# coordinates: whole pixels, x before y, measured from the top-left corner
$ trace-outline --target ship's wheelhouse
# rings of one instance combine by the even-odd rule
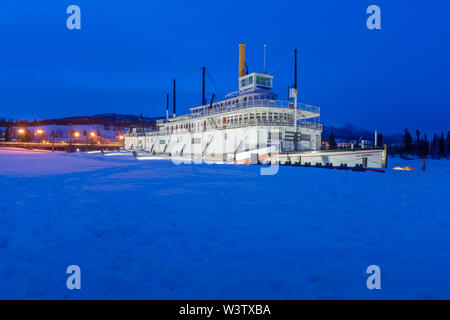
[[[271,92],[273,83],[273,76],[267,74],[259,73],[252,73],[239,78],[239,95],[248,93],[265,91]]]

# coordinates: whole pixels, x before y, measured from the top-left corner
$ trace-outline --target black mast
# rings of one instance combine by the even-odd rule
[[[297,49],[295,49],[294,52],[294,79],[295,77],[294,82],[294,88],[297,89],[298,89],[297,76]]]
[[[175,119],[176,115],[176,79],[174,79],[173,82],[173,116]]]
[[[168,120],[169,116],[169,94],[167,94],[166,109],[166,117]]]

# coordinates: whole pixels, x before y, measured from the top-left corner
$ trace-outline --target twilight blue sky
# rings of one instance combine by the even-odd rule
[[[247,43],[247,60],[250,72],[263,70],[263,43],[268,43],[267,72],[271,71],[297,47],[300,54],[300,88],[302,101],[322,107],[322,122],[331,124],[351,123],[362,127],[390,132],[402,131],[405,127],[427,131],[450,129],[450,46],[449,1],[359,0],[286,1],[282,0],[228,1],[106,1],[102,0],[40,1],[2,0],[0,10],[0,117],[37,119],[111,112],[143,114],[149,116],[165,115],[165,99],[158,99],[167,92],[173,78],[205,65],[224,92],[236,91],[237,82],[238,42]],[[177,113],[183,113],[201,101],[201,73],[197,72],[178,81]],[[82,30],[71,31],[66,28],[66,7],[71,4],[80,5],[82,12]],[[366,29],[366,8],[372,4],[380,5],[382,12],[382,31]],[[276,88],[292,84],[292,57],[274,71]],[[216,90],[209,80],[208,93]]]

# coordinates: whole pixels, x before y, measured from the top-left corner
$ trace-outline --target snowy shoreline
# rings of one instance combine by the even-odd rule
[[[306,168],[282,167],[276,176],[260,176],[258,166],[196,165],[176,165],[169,161],[136,161],[133,157],[113,156],[105,157],[98,154],[74,154],[8,149],[0,150],[0,298],[5,299],[253,299],[450,299],[450,217],[449,160],[427,160],[427,172],[421,172],[421,160],[404,161],[398,158],[389,158],[389,168],[408,165],[417,168],[412,172],[387,170],[386,174],[364,173]],[[82,268],[82,291],[69,291],[66,287],[66,267],[74,263]],[[382,290],[377,292],[366,289],[366,268],[373,264],[380,265],[382,274]]]

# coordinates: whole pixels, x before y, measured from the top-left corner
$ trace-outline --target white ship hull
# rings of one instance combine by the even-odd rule
[[[304,128],[299,128],[299,138],[297,142],[297,149],[302,151],[294,151],[294,141],[291,141],[292,127],[245,127],[192,133],[187,131],[165,135],[158,133],[149,133],[145,136],[127,136],[125,140],[125,149],[145,152],[158,155],[167,155],[175,157],[181,156],[220,162],[236,164],[249,164],[258,161],[263,163],[268,161],[283,163],[287,162],[305,165],[331,165],[335,167],[344,166],[352,167],[361,166],[375,168],[384,168],[386,150],[380,149],[346,150],[320,150],[321,140],[320,131]]]

